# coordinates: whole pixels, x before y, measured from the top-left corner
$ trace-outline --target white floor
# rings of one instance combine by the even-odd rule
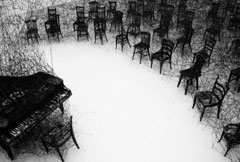
[[[69,100],[71,113],[74,121],[74,129],[81,148],[79,150],[73,147],[68,151],[65,158],[67,162],[175,162],[229,162],[229,160],[222,155],[224,151],[216,141],[215,137],[212,133],[211,128],[206,127],[199,122],[199,113],[196,109],[192,110],[192,97],[184,95],[183,87],[176,88],[178,78],[169,79],[163,75],[159,75],[158,69],[150,69],[149,62],[145,61],[142,65],[139,65],[139,59],[131,60],[131,53],[127,54],[115,49],[114,45],[105,45],[101,46],[100,43],[95,44],[85,41],[55,44],[51,46],[53,62],[53,66],[58,76],[64,79],[65,85],[71,89],[73,94]],[[47,162],[61,161],[57,158],[48,156],[41,159],[34,157],[25,160],[27,161],[49,161]],[[48,59],[49,57],[50,46],[45,46],[46,52]]]

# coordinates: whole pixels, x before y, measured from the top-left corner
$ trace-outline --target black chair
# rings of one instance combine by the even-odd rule
[[[181,26],[184,28],[192,28],[192,25],[194,18],[195,13],[191,11],[185,11],[184,17],[181,18],[183,19],[178,19],[177,24],[177,29]]]
[[[228,16],[229,12],[231,16],[232,15],[233,15],[235,8],[236,4],[236,0],[226,0],[226,4],[224,8],[223,7],[223,11],[222,16],[224,17]]]
[[[128,8],[127,12],[126,21],[132,21],[133,17],[133,16],[137,11],[137,5],[136,1],[129,1],[128,4]]]
[[[192,52],[191,42],[194,31],[194,29],[190,28],[185,28],[183,36],[181,36],[181,37],[177,39],[177,42],[175,47],[174,50],[176,49],[178,45],[181,45],[182,47],[181,54],[183,57],[184,49],[185,45],[188,44],[191,51]]]
[[[221,17],[217,17],[213,19],[213,22],[210,28],[207,28],[204,33],[203,39],[205,39],[206,36],[210,34],[214,36],[214,39],[217,35],[218,37],[219,42],[220,40],[221,28],[222,28],[225,18]]]
[[[109,9],[107,11],[107,18],[110,19],[114,18],[114,17],[116,10],[117,2],[115,1],[110,1],[108,2],[109,4]]]
[[[146,3],[145,7],[144,8],[143,15],[142,13],[142,18],[144,22],[151,25],[151,23],[152,23],[154,19],[154,15],[155,1],[152,1],[148,0]]]
[[[186,95],[188,90],[188,86],[193,83],[194,78],[196,82],[196,89],[198,90],[199,85],[197,84],[199,83],[198,79],[201,75],[201,71],[203,66],[205,63],[205,59],[199,55],[198,55],[196,59],[196,61],[190,68],[186,69],[180,71],[180,76],[179,81],[177,85],[178,88],[180,84],[182,79],[185,79],[186,80],[185,95]]]
[[[194,52],[193,61],[194,62],[197,55],[202,55],[207,61],[208,59],[208,66],[210,63],[211,56],[215,46],[216,42],[217,41],[213,38],[215,37],[206,37],[204,47],[199,51],[195,53]]]
[[[56,35],[59,42],[59,36],[60,34],[63,38],[60,26],[59,14],[57,14],[56,9],[57,8],[48,8],[48,19],[45,23],[45,28],[48,38],[49,41],[50,37],[55,37]]]
[[[121,33],[116,36],[116,47],[115,47],[117,50],[117,44],[121,44],[121,49],[123,52],[123,46],[127,43],[131,49],[131,46],[129,41],[127,32],[125,31],[123,25],[121,28]]]
[[[186,10],[186,5],[184,4],[180,4],[178,5],[177,18],[177,30],[178,28],[182,21],[183,22],[185,20]]]
[[[168,38],[169,27],[170,25],[171,17],[170,17],[167,15],[162,15],[161,18],[159,25],[157,28],[153,29],[153,37],[152,35],[153,39],[156,34],[159,38],[164,38],[166,34],[167,38]]]
[[[133,61],[135,54],[139,54],[140,56],[140,65],[141,63],[142,57],[149,56],[149,60],[150,59],[150,55],[149,51],[150,45],[150,33],[148,32],[142,32],[140,33],[141,37],[141,41],[138,43],[134,45],[134,50],[132,58]]]
[[[211,7],[207,14],[206,19],[208,22],[209,18],[213,23],[214,21],[214,19],[218,17],[218,14],[219,8],[221,4],[222,3],[218,3],[214,2],[215,3],[212,3]]]
[[[113,25],[116,30],[117,28],[120,33],[121,29],[122,25],[123,27],[123,19],[122,21],[123,17],[123,12],[119,11],[116,11],[114,14],[114,16],[111,22],[110,28],[110,32],[111,32]]]
[[[194,108],[195,104],[198,103],[198,105],[202,107],[202,111],[200,117],[200,121],[202,120],[204,113],[206,109],[207,108],[211,108],[217,106],[218,108],[217,117],[219,120],[221,110],[221,106],[225,96],[226,96],[227,92],[228,92],[229,88],[228,84],[224,85],[220,83],[219,84],[218,78],[219,80],[219,76],[218,75],[214,83],[212,90],[202,91],[197,92],[194,97],[193,104],[192,108]]]
[[[230,82],[235,81],[237,83],[240,77],[240,67],[238,67],[236,68],[231,70],[230,73],[228,80],[228,84],[230,84]],[[237,91],[238,92],[240,92],[240,86],[239,84]]]
[[[128,28],[127,31],[128,35],[130,35],[134,36],[135,39],[140,33],[141,31],[140,27],[141,25],[141,19],[142,15],[139,13],[134,12],[136,13],[132,14],[132,19],[131,23],[128,24]]]
[[[30,20],[26,20],[25,23],[27,27],[26,36],[26,38],[29,45],[29,40],[30,38],[33,42],[33,38],[36,38],[34,39],[38,42],[36,43],[39,43],[38,39],[40,39],[40,37],[38,33],[38,30],[36,20],[32,19],[28,19]]]
[[[106,30],[106,19],[102,18],[97,18],[95,19],[94,20],[94,28],[95,38],[95,42],[93,43],[97,43],[96,42],[97,37],[99,37],[101,41],[101,44],[103,44],[103,37],[104,35],[107,42],[108,40],[107,41]]]
[[[55,127],[49,132],[42,137],[41,139],[42,143],[45,148],[46,152],[49,152],[49,146],[55,149],[60,157],[62,162],[64,162],[63,156],[62,155],[60,151],[60,147],[61,147],[68,142],[71,137],[74,143],[78,149],[80,148],[76,140],[73,129],[72,122],[72,115],[70,118],[70,121],[64,125],[59,125]]]
[[[160,50],[156,52],[151,55],[151,67],[152,69],[153,61],[154,60],[158,60],[160,63],[160,74],[161,74],[163,63],[168,60],[170,65],[170,69],[172,69],[171,63],[173,48],[174,50],[174,44],[171,40],[167,39],[163,39],[161,48]]]
[[[236,8],[234,14],[232,15],[231,16],[229,20],[228,29],[228,30],[232,30],[233,32],[233,30],[238,31],[240,30],[240,4],[239,4],[234,8]]]
[[[77,28],[77,27],[83,23],[84,22],[86,21],[84,19],[88,17],[85,17],[85,8],[82,6],[76,6],[76,13],[77,17],[75,22],[73,24],[73,28],[75,32]]]
[[[225,156],[227,155],[230,150],[231,149],[240,144],[240,123],[230,123],[225,126],[224,125],[223,131],[220,138],[218,142],[219,142],[223,139],[224,139],[226,143],[226,147],[227,147],[225,152],[224,155]]]
[[[88,3],[89,7],[89,13],[88,11],[89,16],[88,14],[89,19],[91,19],[91,20],[96,18],[97,14],[97,8],[99,5],[100,4],[96,1],[91,1]]]

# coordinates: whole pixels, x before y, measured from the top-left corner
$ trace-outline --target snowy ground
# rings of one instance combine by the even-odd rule
[[[203,125],[199,121],[199,113],[196,109],[192,110],[192,97],[184,95],[184,87],[176,88],[178,78],[170,79],[163,75],[159,75],[158,68],[151,69],[149,60],[144,60],[140,66],[138,56],[135,60],[131,60],[132,53],[122,53],[121,50],[115,50],[114,45],[108,44],[101,46],[99,42],[96,44],[87,41],[73,42],[68,42],[62,43],[57,43],[50,46],[45,46],[47,57],[51,58],[48,52],[52,51],[52,64],[58,76],[64,79],[65,85],[71,89],[73,94],[69,100],[70,106],[70,111],[73,116],[75,134],[80,145],[80,149],[73,147],[68,151],[65,157],[66,162],[170,162],[228,162],[229,160],[222,155],[224,151],[216,141],[216,137],[212,133],[212,129]],[[24,160],[28,162],[36,161],[43,162],[51,162],[60,161],[58,157],[46,156],[39,159],[38,157],[29,157]]]

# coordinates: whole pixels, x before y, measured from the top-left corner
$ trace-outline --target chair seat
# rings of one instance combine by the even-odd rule
[[[206,105],[210,105],[210,98],[211,100],[211,106],[213,102],[214,103],[217,103],[218,101],[217,96],[216,98],[216,94],[211,91],[199,91],[201,92],[197,92],[195,95],[200,101],[203,105],[208,106]]]
[[[201,76],[202,75],[197,72],[196,71],[196,70],[192,68],[187,68],[189,69],[181,70],[180,73],[184,78],[190,78],[188,79],[196,78]]]
[[[38,29],[32,28],[33,29],[29,29],[27,32],[27,34],[36,33],[38,33]]]
[[[156,59],[160,61],[164,61],[169,59],[169,56],[164,53],[160,51],[152,54],[152,59]]]
[[[141,42],[136,44],[135,43],[134,48],[142,48],[146,49],[149,48],[149,44],[148,44]]]

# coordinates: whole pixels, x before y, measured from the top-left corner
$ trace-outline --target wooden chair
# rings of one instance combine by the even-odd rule
[[[107,11],[107,18],[110,19],[114,18],[114,17],[116,10],[117,2],[115,1],[110,1],[108,2],[109,4],[109,9]]]
[[[94,20],[94,27],[95,39],[94,43],[96,43],[97,36],[98,37],[99,37],[101,41],[101,44],[103,44],[103,37],[104,35],[107,42],[108,40],[106,34],[106,19],[101,18],[97,18],[95,19]]]
[[[200,91],[196,93],[194,97],[193,104],[192,108],[194,108],[195,104],[197,103],[202,107],[202,111],[200,117],[200,122],[202,119],[206,109],[209,108],[211,108],[217,106],[218,108],[217,117],[219,120],[221,110],[221,106],[224,99],[229,89],[229,87],[227,83],[224,85],[220,83],[219,84],[218,78],[219,80],[219,76],[218,75],[214,83],[212,90]]]
[[[134,36],[135,40],[136,38],[140,33],[141,31],[140,27],[141,25],[141,19],[142,15],[139,13],[134,12],[136,13],[132,14],[132,19],[131,23],[128,24],[128,28],[127,31],[128,35],[130,35]]]
[[[73,129],[72,122],[72,115],[70,118],[70,121],[65,125],[53,128],[53,129],[41,138],[42,143],[45,148],[45,149],[48,154],[49,150],[49,146],[55,149],[60,157],[62,162],[64,162],[63,156],[62,155],[60,151],[60,147],[62,147],[71,137],[78,150],[79,148],[79,146],[76,140]]]
[[[171,63],[173,48],[174,50],[174,44],[171,40],[167,39],[164,38],[162,42],[162,45],[160,50],[156,52],[151,55],[151,67],[152,69],[153,61],[154,60],[158,60],[160,63],[160,74],[161,74],[163,63],[168,60],[170,65],[170,69],[172,69]]]
[[[182,47],[181,54],[183,57],[184,49],[185,45],[188,44],[191,51],[192,52],[191,42],[194,31],[194,29],[190,28],[185,28],[183,36],[181,36],[181,37],[177,39],[177,42],[175,47],[174,50],[176,49],[178,45],[181,45]]]
[[[234,39],[231,44],[230,49],[229,47],[228,53],[229,53],[233,56],[240,57],[240,39]]]
[[[59,36],[60,34],[63,38],[60,26],[59,14],[56,13],[56,8],[48,8],[48,19],[45,23],[45,28],[48,38],[49,41],[50,37],[55,37],[56,35],[59,42]]]
[[[122,21],[123,17],[123,12],[119,11],[116,11],[114,14],[114,16],[110,24],[111,24],[110,27],[110,32],[111,32],[113,25],[116,30],[117,28],[120,34],[121,29],[123,25],[123,19]]]
[[[185,13],[182,13],[185,15],[180,15],[184,17],[180,17],[177,21],[177,29],[181,26],[184,28],[192,28],[192,25],[194,18],[195,13],[191,11],[185,11]]]
[[[237,83],[240,77],[240,67],[238,67],[236,68],[231,70],[230,73],[228,80],[228,84],[230,84],[230,82],[235,81]],[[238,92],[240,92],[240,86],[239,84],[237,91]]]
[[[185,4],[181,4],[181,2],[178,6],[177,17],[177,28],[178,30],[179,26],[181,23],[182,22],[185,20],[186,10],[186,5]]]
[[[76,13],[77,17],[75,22],[73,24],[73,30],[76,31],[77,27],[83,23],[84,22],[86,21],[84,19],[88,17],[85,17],[85,8],[82,6],[76,6]]]
[[[89,19],[95,19],[97,15],[97,8],[99,4],[98,2],[94,0],[95,1],[91,1],[87,4],[89,5],[89,10],[88,15]]]
[[[223,139],[224,139],[226,143],[226,147],[227,147],[225,152],[224,155],[225,156],[227,155],[230,150],[231,149],[235,147],[235,146],[240,144],[240,123],[230,123],[225,126],[224,125],[223,131],[220,138],[218,142],[219,142]]]
[[[152,23],[154,19],[154,15],[155,1],[154,2],[150,1],[147,1],[146,6],[145,4],[144,10],[142,16],[143,21],[146,23],[151,25],[151,23]]]
[[[198,79],[201,75],[201,71],[203,66],[205,63],[205,59],[199,55],[198,55],[196,59],[196,63],[195,61],[194,65],[187,69],[183,70],[180,71],[180,76],[179,81],[177,85],[178,88],[180,84],[182,79],[184,78],[186,80],[185,95],[186,95],[188,90],[188,86],[193,83],[194,78],[196,82],[196,89],[198,90],[199,85],[197,84],[199,83]]]
[[[220,40],[221,29],[225,20],[225,18],[221,17],[215,17],[213,20],[213,22],[211,26],[212,27],[207,28],[204,33],[203,39],[205,39],[206,36],[210,34],[214,36],[215,39],[217,35],[218,37],[219,42]]]
[[[216,39],[215,41],[214,37],[206,37],[204,47],[199,51],[195,53],[194,52],[193,61],[194,62],[197,55],[203,55],[201,56],[205,57],[206,60],[208,60],[208,66],[210,63],[210,59],[216,43]]]
[[[132,17],[133,15],[134,17],[134,15],[137,11],[137,5],[136,1],[129,1],[128,4],[128,8],[127,12],[126,21],[131,21]]]
[[[153,36],[152,40],[156,34],[159,38],[164,38],[166,36],[168,38],[169,27],[170,25],[171,17],[170,17],[167,15],[162,15],[159,25],[157,28],[153,29],[153,34],[152,38]]]
[[[38,43],[39,43],[38,39],[40,39],[40,37],[38,33],[38,30],[36,20],[32,19],[28,19],[30,20],[26,20],[25,23],[27,27],[26,36],[26,38],[29,45],[29,40],[30,38],[33,42],[33,37],[37,42]]]
[[[149,56],[149,60],[150,59],[150,55],[149,51],[150,45],[150,33],[148,32],[142,32],[140,33],[141,37],[141,41],[138,43],[134,45],[134,50],[132,58],[133,61],[135,54],[139,54],[140,56],[140,65],[141,63],[142,57]]]
[[[127,43],[131,49],[130,41],[129,43],[128,35],[124,28],[124,26],[122,26],[121,29],[121,33],[116,36],[116,47],[115,47],[117,50],[117,44],[121,44],[121,49],[123,52],[123,46]]]

